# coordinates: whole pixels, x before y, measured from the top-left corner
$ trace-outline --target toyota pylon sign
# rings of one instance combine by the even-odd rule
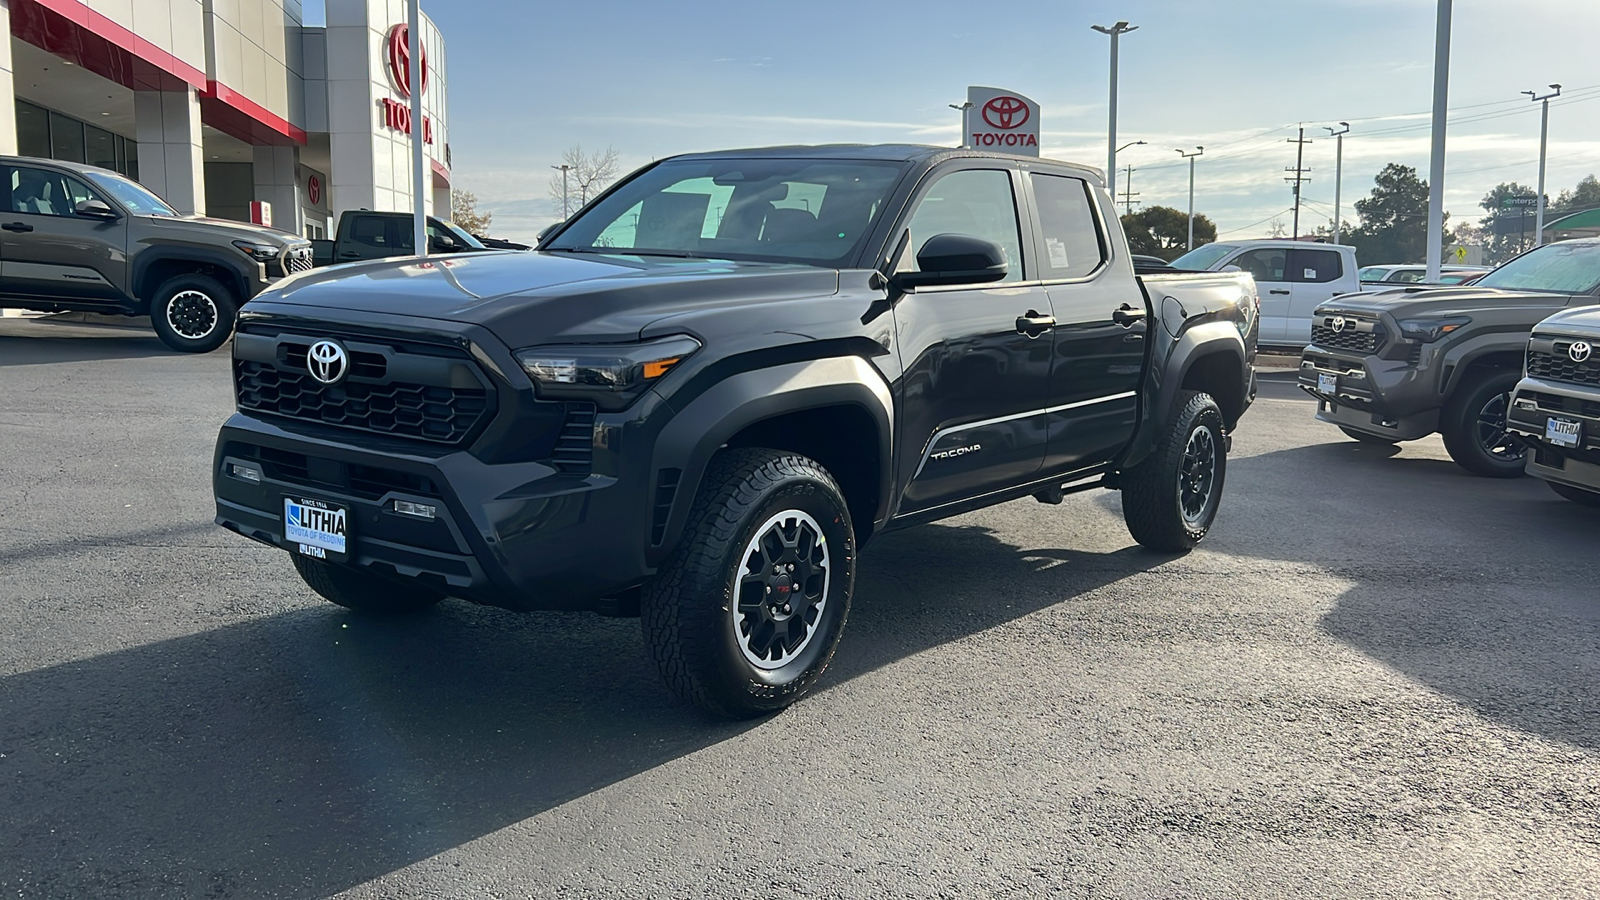
[[[969,105],[964,112],[965,130],[963,146],[1022,155],[1039,156],[1039,105],[1032,100],[1016,92],[992,87],[969,86],[967,97]]]

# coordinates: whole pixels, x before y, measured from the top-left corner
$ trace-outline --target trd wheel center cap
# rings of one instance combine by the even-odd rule
[[[790,617],[794,611],[794,603],[798,598],[793,580],[787,575],[782,575],[773,580],[768,611],[774,620],[782,621]]]

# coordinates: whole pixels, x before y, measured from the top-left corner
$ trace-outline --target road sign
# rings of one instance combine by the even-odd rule
[[[1536,197],[1507,197],[1500,200],[1500,209],[1510,209],[1520,207],[1533,207],[1537,206],[1538,201]]]
[[[1467,248],[1464,246],[1459,246],[1455,248],[1454,255],[1456,259],[1457,263],[1464,263],[1467,257]]]

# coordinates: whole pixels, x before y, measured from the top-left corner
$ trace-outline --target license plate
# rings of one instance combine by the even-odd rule
[[[348,513],[346,509],[337,505],[314,499],[284,498],[285,539],[295,544],[301,554],[320,559],[342,559],[347,552]]]
[[[1546,439],[1551,444],[1564,447],[1577,447],[1581,436],[1581,422],[1564,418],[1551,417],[1547,418]]]
[[[1323,373],[1318,373],[1318,383],[1317,388],[1318,392],[1326,395],[1333,396],[1337,395],[1338,382],[1338,378],[1336,374]]]

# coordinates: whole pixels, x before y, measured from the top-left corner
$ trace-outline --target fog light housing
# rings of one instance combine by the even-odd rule
[[[1537,404],[1534,400],[1523,397],[1516,397],[1513,402],[1516,408],[1527,410],[1537,410]]]
[[[234,477],[246,481],[259,484],[262,480],[262,474],[260,469],[254,466],[236,463],[229,463],[229,474]]]
[[[428,520],[432,520],[436,518],[437,511],[435,506],[396,499],[393,503],[394,513]]]

